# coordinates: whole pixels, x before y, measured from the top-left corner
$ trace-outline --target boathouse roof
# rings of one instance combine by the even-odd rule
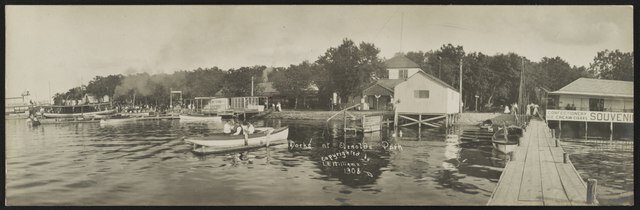
[[[405,79],[382,79],[378,80],[372,85],[363,90],[363,94],[366,95],[393,95],[394,89],[395,86],[405,81],[403,80]]]
[[[610,80],[599,79],[585,78],[579,78],[562,88],[549,94],[553,94],[581,95],[598,96],[621,97],[633,98],[633,82],[628,81]]]
[[[399,54],[385,61],[384,63],[387,68],[420,68],[420,66],[416,63],[412,61],[403,55],[401,54]]]

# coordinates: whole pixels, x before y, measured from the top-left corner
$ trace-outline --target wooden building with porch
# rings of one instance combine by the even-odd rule
[[[401,54],[396,54],[395,56],[385,61],[384,64],[387,70],[388,78],[378,80],[373,84],[363,90],[363,96],[365,103],[369,104],[370,109],[375,110],[393,110],[393,99],[395,86],[403,82],[408,78],[421,71],[420,66]]]
[[[445,82],[427,73],[420,69],[419,65],[407,58],[401,54],[395,54],[397,55],[385,62],[389,77],[388,79],[380,79],[370,86],[364,89],[362,94],[371,109],[378,110],[394,110],[394,122],[397,131],[397,126],[403,126],[418,125],[419,134],[423,125],[434,127],[442,127],[437,121],[443,121],[446,126],[452,124],[460,108],[460,96],[458,90]],[[400,120],[407,122],[400,124]]]
[[[589,137],[606,138],[610,140],[614,138],[633,138],[633,112],[634,108],[633,97],[633,82],[627,81],[608,80],[585,78],[580,78],[556,91],[548,93],[549,95],[545,117],[550,127],[556,128],[557,136],[567,138],[581,138],[588,139]]]

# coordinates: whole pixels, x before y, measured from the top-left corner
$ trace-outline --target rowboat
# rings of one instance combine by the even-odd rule
[[[179,117],[181,121],[221,121],[221,116],[209,115],[180,115]]]
[[[275,129],[264,129],[256,128],[256,133],[247,136],[247,145],[245,145],[245,140],[244,135],[217,134],[204,137],[191,137],[183,139],[186,143],[193,144],[193,152],[201,154],[226,152],[250,149],[285,143],[288,137],[288,126]]]
[[[505,128],[501,128],[493,135],[492,140],[493,147],[497,150],[501,152],[506,154],[513,151],[517,147],[522,136],[522,128],[515,126],[509,126]]]

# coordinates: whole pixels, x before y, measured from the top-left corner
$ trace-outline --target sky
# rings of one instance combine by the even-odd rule
[[[256,65],[287,66],[307,60],[313,62],[329,48],[339,46],[346,37],[357,43],[364,42],[372,43],[381,50],[380,57],[389,58],[398,52],[437,50],[444,44],[462,45],[466,52],[480,52],[490,55],[513,52],[538,62],[542,57],[561,57],[571,65],[587,67],[599,51],[607,49],[633,52],[633,19],[631,6],[447,6],[389,5],[365,6],[273,5],[235,6],[231,5],[183,6],[6,6],[6,40],[5,97],[19,96],[24,90],[29,90],[33,99],[48,100],[49,96],[89,82],[93,77],[113,74],[154,73],[171,73],[178,70],[188,70],[215,66],[225,69]]]

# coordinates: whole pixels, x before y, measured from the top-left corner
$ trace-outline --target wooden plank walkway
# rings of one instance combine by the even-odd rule
[[[567,164],[563,163],[563,155],[564,151],[561,146],[556,147],[554,139],[544,121],[532,119],[521,139],[521,144],[514,151],[513,160],[509,161],[501,174],[500,179],[487,205],[515,205],[520,206],[527,205],[554,206],[587,205],[587,186],[578,173],[570,161]]]

